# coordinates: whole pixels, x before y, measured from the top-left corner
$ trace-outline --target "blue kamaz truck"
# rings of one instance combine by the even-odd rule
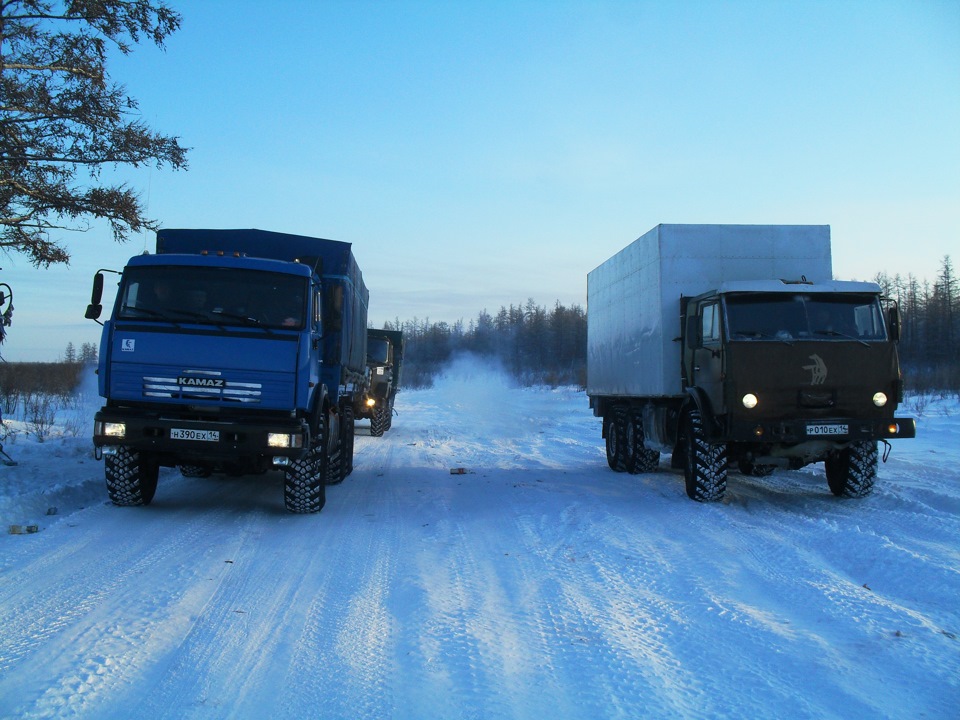
[[[349,243],[259,230],[212,230],[166,229],[157,232],[156,254],[132,257],[121,274],[113,310],[103,327],[98,370],[99,393],[106,401],[95,417],[93,442],[105,460],[105,478],[110,499],[117,505],[147,505],[153,500],[160,466],[177,467],[185,477],[201,477],[216,472],[247,474],[278,470],[285,472],[284,497],[286,509],[296,513],[318,512],[325,504],[325,485],[340,482],[352,470],[354,410],[369,389],[366,359],[368,292]],[[96,320],[100,315],[105,270],[95,275],[93,295],[86,317]]]

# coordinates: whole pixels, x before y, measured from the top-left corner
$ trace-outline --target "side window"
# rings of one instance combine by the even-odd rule
[[[719,303],[710,303],[702,307],[701,312],[701,335],[703,344],[715,344],[720,342]]]

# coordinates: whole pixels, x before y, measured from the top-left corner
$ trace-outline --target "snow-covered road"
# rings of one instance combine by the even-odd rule
[[[340,486],[328,488],[326,508],[317,516],[286,515],[279,476],[187,480],[164,469],[155,501],[145,509],[107,505],[101,470],[84,438],[18,439],[5,447],[21,464],[0,469],[0,518],[5,526],[38,524],[37,534],[0,536],[0,717],[187,718],[248,717],[315,718],[952,718],[960,705],[960,408],[955,399],[928,407],[915,440],[898,442],[870,499],[842,500],[829,495],[821,466],[759,479],[732,474],[724,504],[696,504],[686,498],[681,477],[663,463],[658,474],[616,475],[606,467],[599,428],[581,392],[510,389],[497,374],[472,372],[465,365],[430,390],[401,392],[393,427],[382,439],[358,432],[354,473]]]

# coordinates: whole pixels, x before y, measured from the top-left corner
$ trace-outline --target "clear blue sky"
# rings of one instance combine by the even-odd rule
[[[541,305],[585,303],[586,272],[659,222],[831,224],[836,278],[871,279],[879,270],[933,281],[945,253],[960,263],[960,1],[842,2],[560,2],[556,1],[374,2],[168,0],[183,16],[183,25],[162,52],[145,44],[111,64],[114,79],[126,85],[149,125],[191,147],[188,172],[118,170],[148,201],[150,214],[166,227],[257,228],[351,241],[371,294],[370,320],[421,318],[451,322],[532,298]],[[102,228],[66,238],[74,259],[69,269],[34,270],[22,256],[2,257],[0,278],[15,288],[15,321],[0,352],[8,360],[56,360],[68,343],[99,342],[99,326],[82,318],[95,268],[121,268],[128,256],[154,247],[152,235],[118,247]]]

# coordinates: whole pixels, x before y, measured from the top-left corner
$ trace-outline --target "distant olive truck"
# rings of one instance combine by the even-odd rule
[[[642,473],[656,470],[661,451],[672,452],[672,467],[683,468],[687,495],[698,502],[723,499],[729,465],[748,475],[766,476],[776,467],[796,468],[823,461],[829,488],[836,496],[863,497],[871,492],[878,470],[878,441],[889,450],[888,438],[915,438],[915,420],[894,416],[904,393],[897,348],[900,325],[897,304],[882,296],[877,283],[833,281],[829,226],[725,225],[658,225],[588,274],[588,337],[587,392],[594,415],[602,418],[608,465],[617,472]]]
[[[400,388],[401,374],[404,347],[402,332],[398,331],[367,329],[367,365],[370,375],[369,388],[361,403],[356,409],[356,418],[370,418],[370,435],[376,437],[380,437],[391,428],[395,397]]]

